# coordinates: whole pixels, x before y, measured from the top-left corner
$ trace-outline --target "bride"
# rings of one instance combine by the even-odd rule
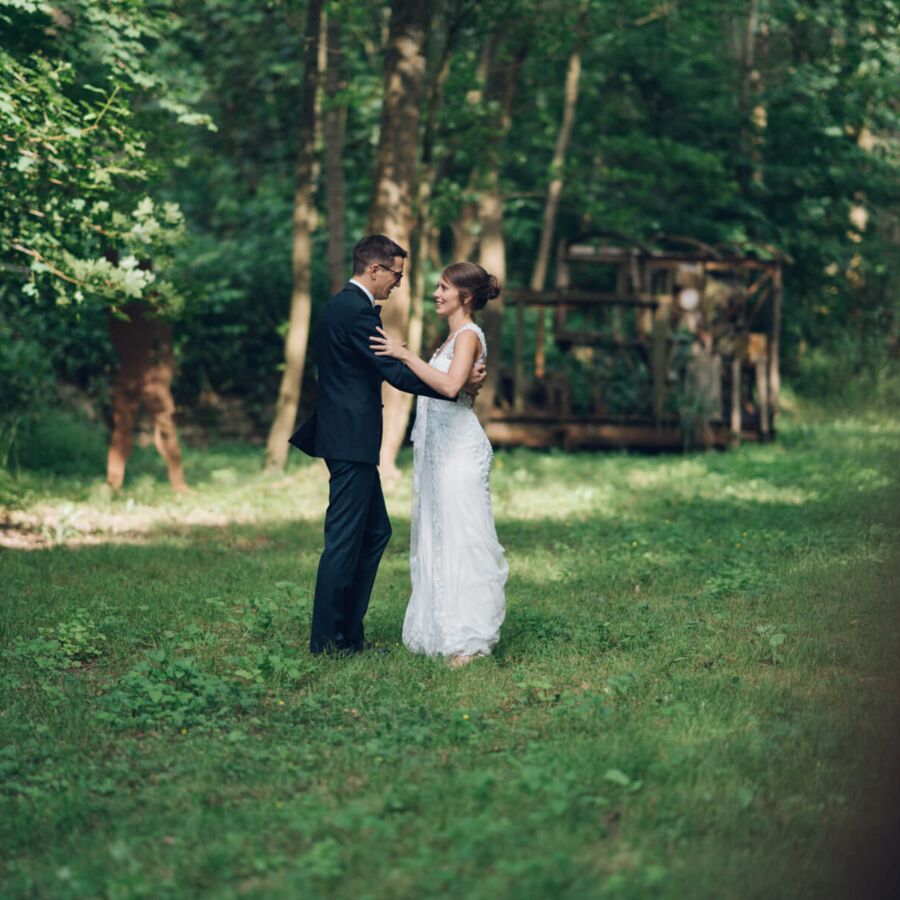
[[[474,412],[472,396],[460,392],[475,362],[485,360],[487,349],[483,332],[472,316],[500,293],[497,279],[475,263],[461,262],[446,267],[434,295],[437,314],[447,320],[450,335],[427,363],[381,330],[370,341],[376,355],[391,356],[401,361],[429,386],[450,398],[460,393],[456,404],[419,397],[413,434],[414,454],[410,560],[412,590],[403,625],[403,643],[414,653],[450,657],[452,666],[463,666],[477,655],[488,655],[497,641],[505,610],[504,588],[509,569],[497,537],[491,507],[489,483],[492,448]]]

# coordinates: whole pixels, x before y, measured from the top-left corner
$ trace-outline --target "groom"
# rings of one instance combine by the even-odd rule
[[[396,359],[373,355],[368,342],[381,322],[377,301],[386,301],[402,279],[407,251],[382,234],[360,239],[353,251],[353,278],[327,304],[318,327],[316,348],[318,372],[315,412],[292,436],[289,442],[311,456],[324,458],[330,474],[329,501],[325,519],[325,545],[318,567],[309,650],[315,654],[330,650],[350,654],[372,649],[365,641],[363,622],[379,562],[392,532],[377,471],[382,434],[381,382],[385,381],[402,391],[445,400]],[[474,367],[468,386],[476,390],[485,377],[484,366]]]

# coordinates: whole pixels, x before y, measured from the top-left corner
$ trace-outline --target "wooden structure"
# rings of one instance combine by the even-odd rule
[[[689,446],[726,446],[741,440],[768,441],[774,434],[779,388],[779,346],[782,294],[781,256],[766,247],[767,260],[739,246],[709,246],[690,239],[660,235],[649,245],[604,236],[558,245],[555,288],[547,291],[506,290],[506,302],[515,308],[514,354],[510,365],[503,366],[497,401],[484,424],[494,445],[679,449]]]

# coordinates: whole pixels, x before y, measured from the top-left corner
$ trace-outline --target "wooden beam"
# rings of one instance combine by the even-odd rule
[[[771,327],[769,343],[769,401],[776,421],[780,410],[779,406],[780,384],[780,340],[782,313],[782,269],[778,267],[773,276],[773,285],[772,292],[773,306]]]
[[[535,349],[534,364],[535,378],[539,380],[545,378],[546,352],[546,308],[543,306],[537,306],[537,319],[535,335]]]
[[[574,289],[558,289],[538,292],[522,289],[507,289],[504,294],[507,301],[526,306],[563,306],[576,307],[610,305],[632,306],[654,308],[659,305],[660,300],[658,296],[650,293],[632,294],[621,294],[610,292],[599,292]]]
[[[742,417],[741,400],[741,385],[742,369],[739,351],[736,348],[731,363],[731,396],[730,429],[732,438],[736,442],[740,442]]]
[[[778,267],[777,263],[768,262],[750,259],[736,259],[734,260],[706,260],[702,261],[704,266],[711,271],[734,271],[742,269],[763,270],[774,272]]]
[[[590,346],[614,348],[644,348],[648,346],[648,341],[643,339],[619,339],[597,332],[573,331],[557,328],[555,332],[556,343],[579,346]]]
[[[561,446],[563,442],[564,429],[554,423],[532,423],[524,424],[500,422],[489,422],[486,427],[486,432],[492,444],[496,446],[522,446],[540,448],[554,446]]]
[[[772,274],[768,272],[765,272],[758,276],[748,287],[745,294],[745,299],[749,299],[758,289],[766,284],[771,280]]]
[[[677,425],[656,426],[651,424],[639,424],[635,425],[597,422],[571,423],[563,424],[520,420],[507,422],[492,421],[485,427],[488,437],[494,446],[563,447],[570,450],[578,447],[601,448],[634,448],[650,450],[683,450],[684,442],[682,428]],[[724,425],[712,425],[710,432],[710,446],[727,447],[731,438],[729,430]],[[756,433],[749,433],[743,436],[748,440],[758,439]]]
[[[761,291],[752,309],[747,316],[746,322],[748,327],[759,312],[767,299],[771,296],[771,291],[768,287],[764,287]],[[768,281],[768,279],[759,279],[764,280]]]
[[[698,263],[710,269],[721,271],[734,271],[742,269],[750,269],[774,271],[779,263],[747,258],[713,258],[701,254],[657,253],[647,253],[634,250],[605,247],[597,249],[592,253],[586,249],[573,252],[576,247],[570,247],[566,257],[567,261],[577,263],[617,264],[623,260],[633,256],[643,263],[658,264],[665,267],[676,266],[686,263]]]
[[[653,427],[652,417],[640,414],[626,415],[617,415],[588,413],[557,416],[544,410],[534,409],[522,414],[517,414],[506,409],[495,408],[489,422],[504,423],[512,425],[529,425],[535,423],[545,425],[549,423],[560,427],[574,425],[594,424],[599,425],[629,425]],[[664,424],[675,426],[678,424],[678,417],[671,415],[664,419]]]
[[[768,357],[761,357],[755,363],[756,391],[760,422],[759,429],[764,440],[769,438],[769,402],[768,379]]]
[[[655,424],[660,427],[662,422],[666,393],[666,378],[668,366],[669,322],[671,313],[672,295],[669,293],[660,297],[664,301],[656,308],[651,334],[652,342],[651,359],[653,386],[653,408]]]
[[[524,362],[524,304],[516,303],[514,359],[513,384],[513,406],[515,410],[521,412],[524,408],[524,383],[525,379]],[[510,299],[508,293],[506,299]]]

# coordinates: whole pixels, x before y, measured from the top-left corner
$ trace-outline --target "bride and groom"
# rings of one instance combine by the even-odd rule
[[[325,545],[318,567],[310,642],[311,652],[358,653],[375,648],[366,642],[363,622],[379,563],[392,532],[377,470],[382,432],[381,382],[418,396],[415,425],[410,559],[411,593],[403,625],[403,642],[412,652],[449,658],[454,665],[463,665],[477,655],[488,655],[497,641],[505,609],[504,588],[509,570],[495,531],[488,485],[493,450],[474,412],[474,398],[485,376],[486,343],[472,315],[500,293],[497,280],[474,263],[458,262],[444,269],[434,295],[436,311],[449,325],[449,336],[427,363],[383,331],[377,301],[386,301],[402,279],[407,251],[386,236],[374,235],[361,239],[353,252],[353,277],[325,306],[317,332],[318,376],[315,411],[289,441],[310,456],[324,458],[330,475],[329,498],[324,527]]]

